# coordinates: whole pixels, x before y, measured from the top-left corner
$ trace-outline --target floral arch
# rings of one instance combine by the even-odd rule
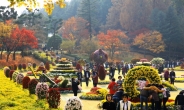
[[[137,89],[135,85],[136,85],[136,80],[138,80],[138,78],[144,77],[151,83],[158,84],[162,84],[162,82],[157,70],[151,67],[147,66],[136,66],[138,67],[134,67],[134,68],[129,70],[124,80],[123,87],[126,93],[128,93],[130,97],[137,97],[140,93]]]

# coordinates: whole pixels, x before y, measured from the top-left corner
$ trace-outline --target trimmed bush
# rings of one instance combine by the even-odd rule
[[[99,75],[99,79],[102,80],[104,80],[106,76],[106,73],[104,68],[101,64],[98,71]]]
[[[49,62],[46,62],[45,67],[48,71],[50,70],[50,66]]]
[[[12,80],[12,76],[15,70],[10,70],[9,74],[10,80]]]
[[[50,88],[47,93],[47,101],[49,105],[49,108],[58,108],[58,107],[60,104],[60,91],[59,93],[58,89],[54,88]]]
[[[139,59],[135,58],[131,60],[132,65],[133,64],[137,64],[135,63],[140,61],[140,59]]]
[[[22,64],[22,67],[25,71],[26,69],[26,64]]]
[[[36,87],[35,91],[38,98],[39,99],[45,99],[47,94],[47,92],[49,89],[49,87],[47,83],[38,83],[36,86]]]
[[[17,70],[17,66],[18,65],[14,64],[14,70]]]
[[[19,73],[16,78],[17,85],[18,84],[22,84],[22,79],[23,81],[24,75],[21,73]]]
[[[36,79],[31,79],[28,84],[28,89],[30,94],[35,94],[35,90],[37,83],[38,85],[38,80]]]
[[[18,66],[18,70],[20,70],[21,72],[22,68],[22,64],[19,64]]]
[[[17,74],[18,76],[19,72],[15,71],[12,76],[12,80],[15,82],[16,82]]]
[[[33,63],[33,69],[37,68],[36,67],[36,63]]]
[[[10,70],[12,70],[12,66],[8,66]]]
[[[28,84],[30,80],[31,79],[27,76],[25,76],[22,81],[23,87],[23,89],[27,89],[28,88]]]
[[[9,73],[10,71],[9,67],[4,67],[4,70],[3,68],[5,76],[8,78],[9,77]]]

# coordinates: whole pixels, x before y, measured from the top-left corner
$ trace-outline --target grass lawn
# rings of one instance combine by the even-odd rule
[[[29,95],[29,91],[26,89],[22,89],[22,85],[19,85],[15,83],[8,78],[6,78],[3,72],[3,70],[0,70],[0,100],[0,110],[62,110],[60,109],[49,109],[49,107],[46,100],[37,100],[37,96],[35,95]]]

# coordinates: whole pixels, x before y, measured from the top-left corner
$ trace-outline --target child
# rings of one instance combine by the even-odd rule
[[[118,76],[117,85],[118,83],[118,88],[122,87],[123,79],[122,81],[122,76]]]

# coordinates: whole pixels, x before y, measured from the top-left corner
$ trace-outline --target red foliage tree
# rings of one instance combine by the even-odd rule
[[[6,45],[7,49],[6,48],[7,52],[7,59],[6,59],[8,62],[9,56],[13,50],[13,58],[15,61],[15,52],[16,52],[18,48],[22,50],[23,53],[24,49],[29,47],[30,48],[36,48],[38,47],[38,43],[37,39],[34,35],[34,32],[32,30],[28,30],[24,28],[20,29],[18,28],[20,27],[16,27],[12,32],[11,36],[6,39],[4,39],[3,43]]]

